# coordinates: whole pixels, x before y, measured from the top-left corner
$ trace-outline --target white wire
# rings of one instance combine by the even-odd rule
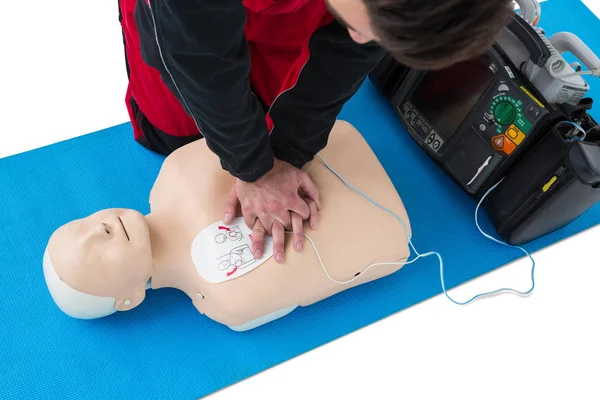
[[[398,265],[400,266],[410,264],[416,261],[420,258],[434,255],[438,258],[440,265],[440,279],[443,292],[449,300],[458,305],[465,305],[480,297],[488,296],[503,292],[508,292],[524,296],[529,295],[534,289],[535,285],[534,276],[535,262],[532,257],[526,250],[521,247],[510,245],[494,238],[482,230],[478,221],[478,213],[480,206],[491,191],[495,189],[502,181],[501,180],[489,189],[480,200],[475,211],[475,223],[481,234],[485,237],[495,242],[506,246],[520,249],[531,259],[532,263],[531,275],[532,285],[530,289],[524,292],[509,288],[502,288],[492,291],[479,294],[464,302],[458,302],[451,298],[447,292],[445,285],[443,265],[443,260],[440,254],[433,251],[421,254],[417,251],[413,244],[405,224],[403,220],[395,213],[374,201],[361,191],[348,182],[339,174],[317,153],[317,156],[325,166],[347,186],[362,196],[371,203],[381,209],[387,212],[399,220],[403,228],[409,244],[417,256],[413,260],[402,262],[390,262],[374,263],[369,265],[359,273],[349,280],[344,281],[340,281],[332,277],[327,270],[313,240],[307,234],[303,234],[310,242],[313,248],[323,270],[328,279],[337,284],[348,284],[359,278],[367,271],[374,266],[391,265]],[[292,232],[286,231],[290,235]]]
[[[303,234],[310,242],[313,248],[321,266],[326,276],[333,282],[337,284],[348,284],[361,277],[361,275],[371,268],[375,266],[386,265],[403,265],[412,263],[418,259],[418,257],[410,261],[402,262],[396,262],[374,263],[369,265],[362,271],[357,274],[352,278],[348,280],[344,281],[339,281],[335,279],[330,275],[325,266],[318,251],[314,242],[307,234]]]
[[[578,130],[584,134],[584,136],[586,135],[586,131],[578,124],[574,122],[566,120],[567,121],[562,121],[558,123],[561,124],[568,124],[572,125],[578,129]]]
[[[576,138],[579,140],[585,140],[587,134],[585,130],[578,124],[574,122],[567,120],[557,123],[556,127],[557,126],[563,124],[568,124],[573,126],[581,132],[582,132],[583,136],[581,137],[577,136],[573,138],[570,138],[565,139],[565,140],[570,141],[576,140],[574,138]]]

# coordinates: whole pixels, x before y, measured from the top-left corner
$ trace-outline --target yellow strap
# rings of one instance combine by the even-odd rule
[[[542,188],[543,192],[546,192],[557,179],[557,176],[553,176]]]

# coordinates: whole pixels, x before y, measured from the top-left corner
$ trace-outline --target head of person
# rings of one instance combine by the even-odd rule
[[[152,277],[153,266],[149,230],[144,216],[137,211],[122,209],[107,209],[70,222],[58,228],[51,236],[44,252],[43,269],[45,280],[49,291],[58,308],[71,317],[81,319],[89,319],[105,317],[117,311],[127,311],[139,305],[144,299],[148,281]]]
[[[325,0],[331,12],[341,24],[345,25],[351,37],[358,43],[376,42],[384,48],[399,62],[411,68],[426,69],[440,69],[485,53],[492,45],[508,22],[514,11],[513,0]]]

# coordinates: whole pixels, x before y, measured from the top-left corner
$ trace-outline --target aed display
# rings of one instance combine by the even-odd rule
[[[513,161],[535,138],[542,129],[549,114],[548,108],[535,94],[531,84],[520,74],[515,66],[498,49],[494,48],[481,56],[455,64],[450,67],[434,71],[411,70],[391,101],[393,106],[408,132],[427,152],[434,159],[459,182],[463,189],[477,198],[482,188],[511,165]]]
[[[413,106],[447,143],[451,138],[492,82],[495,74],[490,65],[491,61],[487,55],[483,57],[459,63],[442,70],[428,72],[423,79],[417,86],[411,101]]]

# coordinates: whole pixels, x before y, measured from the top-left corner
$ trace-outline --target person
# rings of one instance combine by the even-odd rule
[[[342,107],[357,91],[369,73],[387,52],[408,67],[429,69],[440,68],[479,55],[489,48],[514,11],[511,0],[208,0],[118,0],[129,82],[126,95],[126,102],[136,141],[154,151],[165,155],[201,136],[219,158],[222,168],[236,178],[231,190],[224,200],[224,221],[230,221],[234,208],[240,205],[247,227],[265,230],[279,248],[283,245],[285,230],[302,230],[302,224],[293,224],[295,214],[306,220],[320,211],[320,192],[301,167],[326,145],[330,131]],[[284,254],[277,251],[276,260],[282,263]],[[260,257],[261,247],[255,246],[256,256]]]
[[[273,261],[273,241],[263,237],[265,252],[261,258],[255,259],[249,250],[252,244],[249,234],[258,234],[247,229],[238,211],[232,225],[223,224],[220,200],[229,190],[234,178],[221,168],[218,157],[210,151],[205,140],[198,140],[179,148],[166,157],[150,194],[150,213],[146,216],[135,210],[119,209],[101,210],[85,217],[66,222],[51,234],[44,253],[43,268],[46,283],[54,303],[68,316],[85,319],[105,317],[119,311],[128,311],[141,304],[148,289],[171,288],[180,290],[188,296],[197,310],[211,319],[239,331],[251,329],[287,315],[299,306],[306,306],[345,290],[388,275],[400,269],[409,256],[408,239],[411,234],[410,222],[402,201],[375,155],[356,129],[340,120],[334,127],[329,143],[320,154],[323,160],[312,160],[302,167],[322,192],[322,207],[320,228],[309,235],[314,247],[310,251],[292,252],[281,265]],[[326,166],[324,162],[378,203],[395,213],[401,220],[375,206],[345,184]],[[369,267],[372,263],[386,263]]]

